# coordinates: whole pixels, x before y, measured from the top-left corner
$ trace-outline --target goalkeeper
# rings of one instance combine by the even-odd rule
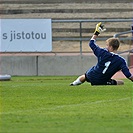
[[[133,76],[130,72],[127,66],[125,59],[124,59],[120,56],[117,54],[116,54],[120,44],[119,40],[116,38],[110,38],[106,40],[106,48],[100,48],[96,43],[96,39],[100,33],[106,30],[102,24],[101,22],[97,24],[96,27],[94,34],[91,39],[89,45],[93,52],[97,58],[98,62],[97,62],[96,66],[94,66],[88,70],[87,69],[86,73],[80,76],[73,82],[69,85],[74,86],[79,85],[85,82],[86,81],[90,83],[92,84],[90,85],[122,85],[125,83],[121,80],[116,80],[110,78],[114,75],[114,74],[120,70],[121,70],[126,77],[132,81],[133,81]]]

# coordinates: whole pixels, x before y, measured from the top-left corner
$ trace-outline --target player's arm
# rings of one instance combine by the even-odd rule
[[[92,40],[97,40],[95,39],[99,36],[94,34],[91,39]]]
[[[90,47],[93,51],[96,56],[98,56],[98,54],[99,54],[101,49],[99,47],[96,43],[96,39],[100,33],[106,30],[104,27],[104,26],[101,22],[97,24],[93,35],[90,41],[89,45]]]
[[[126,68],[122,70],[123,74],[130,80],[133,82],[133,76],[130,72],[128,68]]]
[[[130,72],[127,66],[125,60],[123,63],[122,70],[123,74],[129,79],[133,82],[133,76]]]

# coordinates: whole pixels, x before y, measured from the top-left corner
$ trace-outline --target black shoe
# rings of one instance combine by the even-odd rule
[[[74,86],[73,83],[70,83],[70,86]]]

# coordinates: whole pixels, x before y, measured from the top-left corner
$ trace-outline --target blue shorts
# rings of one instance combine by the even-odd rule
[[[99,83],[92,83],[87,77],[85,72],[85,77],[86,81],[91,83],[91,85],[117,85],[117,81],[113,79],[108,80],[107,82]]]

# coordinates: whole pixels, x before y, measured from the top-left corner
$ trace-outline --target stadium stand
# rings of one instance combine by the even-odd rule
[[[57,37],[64,37],[79,38],[79,23],[52,23],[53,49],[51,53],[24,53],[25,55],[23,57],[23,53],[2,53],[1,60],[1,74],[7,73],[13,75],[73,75],[78,75],[86,71],[90,67],[95,64],[95,57],[90,53],[85,53],[89,51],[88,45],[88,41],[83,41],[82,46],[83,54],[84,58],[81,56],[74,56],[79,54],[80,49],[80,45],[79,41],[53,41]],[[92,20],[97,19],[132,19],[132,10],[133,6],[130,0],[81,0],[50,0],[0,0],[0,12],[1,18],[12,18],[12,19],[16,18],[21,19],[25,18],[28,19],[32,18],[37,19],[50,18],[53,20],[67,20],[84,19],[88,19]],[[105,23],[107,30],[106,32],[101,34],[100,37],[112,37],[115,33],[120,32],[131,30],[132,22],[107,22]],[[85,22],[82,26],[82,37],[86,38],[90,38],[93,33],[95,26],[96,22]],[[130,49],[133,46],[128,44],[132,44],[131,40],[127,41],[121,41],[123,45],[121,51]],[[125,59],[128,60],[129,66],[133,65],[131,58],[124,54]],[[126,38],[130,36],[131,38],[131,34],[122,35]],[[102,46],[105,45],[102,41],[97,42]],[[78,53],[69,53],[76,51]],[[69,54],[72,56],[65,56]],[[51,56],[53,55],[60,55],[58,56]],[[34,56],[28,56],[32,54]],[[90,55],[89,57],[85,54]],[[85,66],[84,64],[88,62]]]
[[[102,0],[82,0],[82,4],[80,0],[55,0],[57,1],[51,0],[3,0],[1,1],[0,2],[0,10],[1,18],[40,18],[38,19],[47,18],[52,18],[52,20],[63,20],[70,19],[68,20],[77,19],[127,19],[132,18],[132,7],[131,0],[108,0],[110,1]],[[52,28],[53,26],[53,38],[60,37],[79,38],[79,23],[53,23]],[[103,36],[107,38],[118,32],[127,31],[131,29],[131,26],[132,22],[125,22],[121,23],[118,22],[114,23],[106,23],[108,31],[100,36],[103,37]],[[70,51],[70,46],[66,45],[70,43],[72,47],[71,48],[75,51],[80,49],[78,48],[77,47],[77,42],[67,42],[63,43],[63,41],[53,41],[53,51]],[[94,27],[96,23],[84,23],[83,26],[82,33],[82,37],[86,38],[90,38],[94,29]],[[83,45],[83,51],[89,50],[84,46],[84,43],[86,46],[86,42],[84,42]],[[129,44],[130,42],[125,41],[124,43]],[[130,35],[124,35],[124,37],[128,37]]]

